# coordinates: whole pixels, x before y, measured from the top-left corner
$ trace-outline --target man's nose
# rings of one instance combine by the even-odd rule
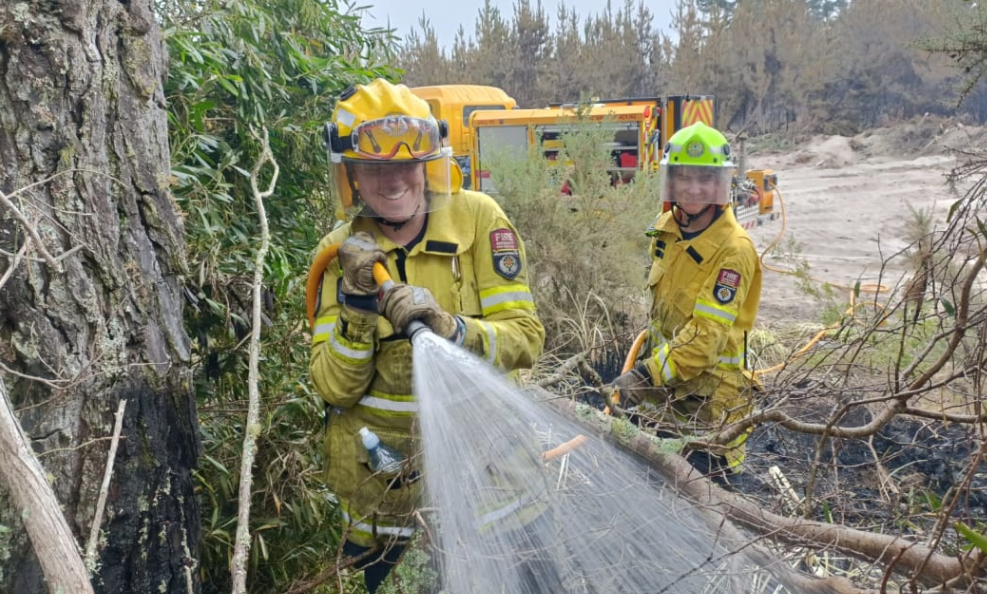
[[[399,180],[402,176],[401,167],[387,166],[382,166],[379,175],[379,179],[383,182],[388,183],[392,183]]]

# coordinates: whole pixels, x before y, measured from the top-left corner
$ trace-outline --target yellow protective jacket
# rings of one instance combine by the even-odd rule
[[[328,484],[338,496],[348,530],[347,539],[366,548],[393,539],[409,538],[413,531],[411,513],[419,503],[422,481],[404,482],[399,488],[389,488],[388,479],[373,475],[366,464],[368,459],[358,432],[365,425],[420,469],[418,438],[411,433],[418,406],[412,391],[412,346],[406,336],[397,334],[385,317],[340,306],[336,293],[342,273],[337,262],[332,262],[323,277],[312,342],[310,372],[315,387],[329,405],[325,446]],[[506,215],[490,197],[476,192],[462,191],[454,195],[449,206],[429,213],[424,237],[409,251],[384,237],[372,219],[361,217],[333,231],[321,241],[317,253],[358,231],[371,232],[387,255],[387,268],[394,281],[428,288],[445,311],[462,316],[467,328],[463,346],[503,371],[531,367],[544,347],[544,329],[536,315],[535,304],[530,291],[523,245]]]
[[[646,364],[655,385],[667,387],[676,416],[699,431],[714,430],[743,417],[750,410],[754,383],[747,356],[747,336],[754,324],[759,305],[762,273],[757,252],[747,233],[737,222],[732,210],[728,207],[709,227],[691,239],[685,239],[671,211],[661,214],[650,229],[652,262],[648,282],[652,297]],[[743,460],[745,435],[734,442],[726,453],[727,461],[735,468]]]

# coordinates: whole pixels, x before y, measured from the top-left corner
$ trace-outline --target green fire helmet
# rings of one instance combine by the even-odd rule
[[[671,136],[666,144],[660,166],[669,165],[686,165],[734,168],[734,165],[730,159],[730,147],[724,135],[717,130],[701,122],[698,122],[681,129]]]
[[[726,138],[721,132],[701,122],[697,122],[676,132],[667,142],[659,167],[660,202],[667,206],[685,203],[727,205],[729,201],[731,181],[734,171],[734,164],[730,159],[730,149]]]

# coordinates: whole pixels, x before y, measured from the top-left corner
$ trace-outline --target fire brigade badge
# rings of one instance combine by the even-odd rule
[[[506,279],[512,280],[520,273],[522,266],[519,245],[516,235],[511,229],[501,228],[490,232],[490,241],[495,272]]]
[[[719,303],[724,304],[731,303],[734,299],[741,280],[741,276],[739,272],[729,269],[720,269],[713,291],[715,297]]]
[[[705,147],[703,143],[698,141],[696,141],[688,144],[686,148],[686,152],[688,156],[695,158],[702,156],[705,151]]]

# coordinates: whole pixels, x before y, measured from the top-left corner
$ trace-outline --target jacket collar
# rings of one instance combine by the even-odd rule
[[[704,230],[692,239],[695,241],[710,241],[717,242],[736,225],[736,219],[732,208],[726,208],[724,212],[718,217]],[[669,210],[658,215],[646,233],[651,236],[661,233],[668,233],[674,235],[677,239],[682,240],[682,231],[673,215],[673,211]]]

